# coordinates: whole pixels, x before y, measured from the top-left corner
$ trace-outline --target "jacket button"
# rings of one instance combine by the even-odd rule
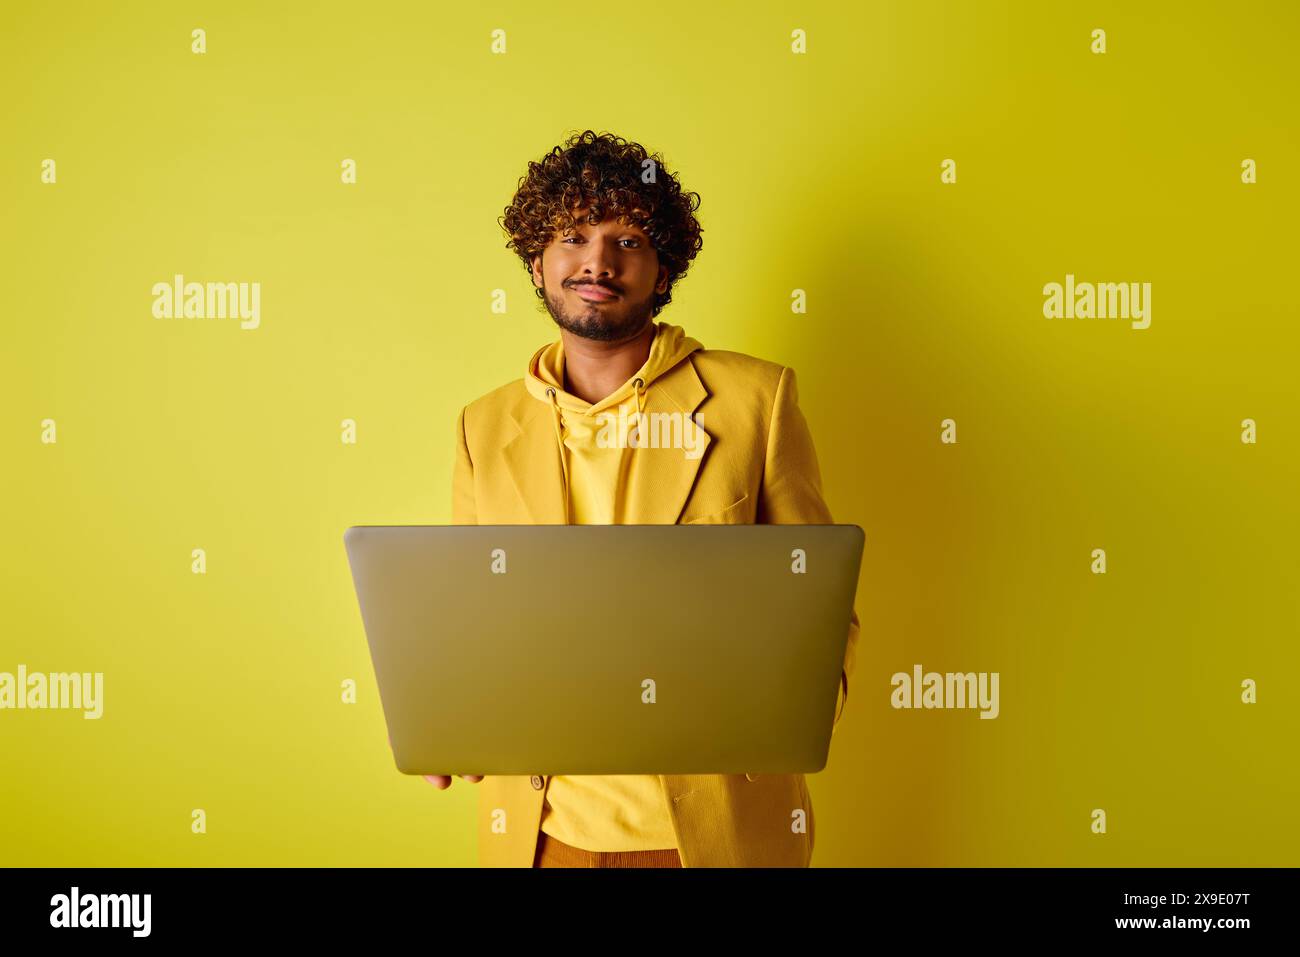
[[[540,791],[543,788],[544,782],[542,777],[538,775],[533,775],[530,780],[533,788]]]

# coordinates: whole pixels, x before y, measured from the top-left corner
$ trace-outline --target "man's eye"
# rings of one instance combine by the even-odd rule
[[[639,240],[635,239],[624,239],[619,242],[631,243],[633,245],[627,248],[639,248],[641,244]],[[568,243],[582,240],[581,237],[566,237],[561,239],[561,243]]]

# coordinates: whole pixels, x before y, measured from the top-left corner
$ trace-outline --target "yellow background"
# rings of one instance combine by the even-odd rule
[[[495,223],[525,166],[577,129],[611,130],[659,151],[703,201],[704,248],[663,315],[711,348],[737,349],[795,367],[836,520],[865,528],[859,664],[826,772],[812,777],[819,865],[1275,865],[1299,863],[1298,682],[1296,180],[1298,176],[1294,4],[673,3],[566,10],[532,2],[488,4],[7,3],[0,32],[3,370],[0,379],[4,543],[0,670],[105,671],[105,717],[95,723],[74,712],[0,712],[0,864],[473,864],[473,784],[441,792],[394,771],[341,536],[349,524],[448,523],[453,427],[460,406],[523,373],[527,356],[556,335]],[[917,664],[939,671],[999,671],[1002,715],[891,709],[889,676]],[[190,280],[262,283],[261,325],[152,318],[152,284],[180,273]],[[1043,284],[1078,280],[1152,282],[1152,325],[1043,319]],[[939,444],[940,421],[958,421],[958,445]],[[358,445],[340,443],[341,419],[357,419]],[[340,681],[358,680],[359,704],[341,704]],[[190,833],[191,808],[207,810],[208,834]],[[190,574],[194,547],[208,550],[208,574]],[[1109,574],[1089,573],[1095,547],[1107,549]],[[507,55],[488,52],[493,28],[507,30]],[[1259,682],[1259,704],[1239,702],[1245,677]],[[1090,832],[1091,809],[1108,811],[1108,834]],[[58,421],[58,445],[39,442],[45,417]],[[345,156],[358,162],[357,185],[339,183]],[[793,28],[807,30],[808,54],[790,54]],[[793,288],[808,290],[808,314],[790,312]],[[958,183],[940,184],[942,159],[957,160]],[[1258,421],[1258,445],[1239,441],[1245,417]],[[489,312],[496,288],[508,290],[509,314]],[[1092,29],[1107,30],[1108,53],[1090,53]],[[57,160],[57,185],[39,182],[43,159]],[[1245,157],[1258,161],[1258,184],[1239,181]],[[207,29],[207,53],[190,53],[193,28]]]

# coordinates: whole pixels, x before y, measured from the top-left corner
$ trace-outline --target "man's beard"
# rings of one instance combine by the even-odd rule
[[[557,296],[543,285],[543,298],[548,312],[559,327],[582,338],[599,341],[623,341],[632,339],[643,330],[652,319],[654,291],[641,303],[629,303],[625,296],[619,301],[620,311],[616,314],[601,306],[583,306],[579,313],[565,306],[564,297],[568,290],[563,288]]]

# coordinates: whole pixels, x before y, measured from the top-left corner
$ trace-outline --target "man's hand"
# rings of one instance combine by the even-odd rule
[[[424,775],[423,779],[439,789],[446,789],[451,785],[452,779],[450,775]],[[484,776],[478,775],[458,775],[470,783],[476,783],[482,780]]]
[[[423,779],[440,790],[444,790],[452,785],[452,777],[449,775],[422,775]],[[484,779],[482,775],[458,775],[465,780],[472,783],[477,783]],[[392,748],[391,736],[389,736],[388,741],[390,748]]]

